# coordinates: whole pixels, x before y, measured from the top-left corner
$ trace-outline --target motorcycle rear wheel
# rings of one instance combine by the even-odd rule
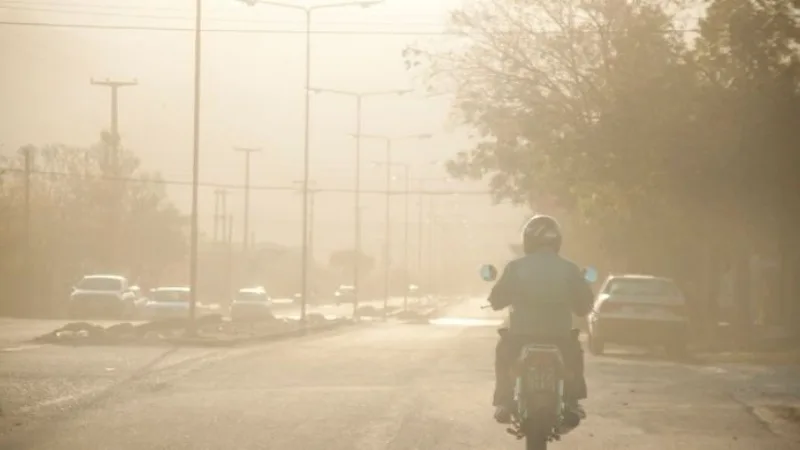
[[[549,442],[549,432],[543,427],[536,425],[536,422],[529,421],[525,428],[525,434],[526,450],[546,450]]]
[[[547,448],[548,442],[547,438],[540,434],[533,434],[529,435],[526,435],[526,450],[546,450]]]

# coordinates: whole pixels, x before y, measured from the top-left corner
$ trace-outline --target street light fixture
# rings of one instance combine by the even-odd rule
[[[359,264],[361,252],[361,208],[360,204],[361,194],[361,137],[362,115],[362,103],[364,98],[393,95],[404,95],[414,91],[410,89],[403,89],[368,91],[352,91],[316,87],[308,89],[311,92],[317,94],[327,93],[352,97],[356,99],[356,133],[353,135],[356,139],[354,186],[354,252],[353,275],[354,296],[353,305],[353,315],[354,319],[358,319],[359,295]]]
[[[384,318],[385,320],[390,292],[390,252],[391,218],[390,214],[391,194],[391,166],[393,165],[392,158],[392,143],[397,141],[430,139],[433,134],[427,133],[422,134],[408,135],[392,137],[383,135],[376,135],[364,134],[358,136],[370,139],[374,139],[383,140],[386,145],[386,154],[384,163],[386,166],[386,198],[385,221],[384,272]]]
[[[299,10],[305,12],[306,58],[305,85],[304,132],[304,169],[303,174],[302,243],[302,269],[301,308],[300,321],[304,328],[306,324],[308,263],[308,224],[310,160],[309,156],[310,118],[310,98],[311,52],[311,21],[313,12],[322,9],[330,9],[344,7],[360,6],[365,8],[380,4],[384,0],[367,0],[331,3],[305,6],[268,0],[241,0],[251,6],[262,4],[289,9]]]

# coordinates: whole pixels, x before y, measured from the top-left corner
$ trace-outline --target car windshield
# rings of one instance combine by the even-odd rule
[[[653,296],[676,296],[680,294],[678,287],[672,281],[660,279],[616,279],[611,282],[605,291],[613,295],[630,295]]]
[[[119,278],[109,277],[86,277],[81,280],[76,287],[79,289],[92,290],[102,290],[113,291],[120,290],[122,286],[122,282]]]
[[[153,301],[161,303],[176,302],[189,302],[189,291],[184,290],[168,289],[160,289],[153,292],[152,299]]]
[[[236,296],[236,301],[266,301],[267,297],[265,293],[259,292],[246,291],[244,292],[238,292]]]

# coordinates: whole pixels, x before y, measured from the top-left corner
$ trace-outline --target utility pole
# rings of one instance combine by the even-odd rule
[[[435,206],[435,198],[429,199],[428,228],[428,283],[429,295],[433,294],[434,289],[435,269],[434,271],[435,261],[435,235],[436,227]]]
[[[408,299],[410,279],[409,270],[410,272],[409,253],[410,203],[410,188],[409,184],[410,176],[409,177],[410,167],[407,165],[403,165],[405,171],[404,176],[405,189],[404,196],[404,266],[404,302],[403,306],[405,312],[408,308]]]
[[[309,233],[308,240],[309,258],[313,266],[314,260],[314,242],[315,220],[315,198],[318,191],[317,189],[310,189],[309,192]]]
[[[424,233],[424,197],[423,193],[424,187],[424,180],[419,180],[420,184],[418,200],[418,224],[417,263],[417,285],[418,283],[417,291],[418,301],[421,297],[422,293],[423,261]]]
[[[249,226],[250,181],[250,157],[252,153],[261,151],[261,148],[253,148],[235,147],[234,150],[237,151],[244,152],[245,156],[245,189],[243,227],[243,245],[242,250],[244,256],[246,253],[248,248]]]
[[[33,281],[32,278],[32,251],[31,196],[31,176],[33,161],[32,162],[34,147],[30,146],[26,146],[22,148],[24,160],[24,217],[25,237],[24,278],[26,302],[32,302]]]
[[[90,81],[91,85],[108,87],[111,91],[110,118],[110,142],[106,143],[110,145],[111,160],[111,164],[115,172],[118,170],[119,158],[119,144],[120,140],[118,114],[118,94],[119,88],[139,85],[137,80],[126,81],[106,79],[104,80],[95,80],[93,77]]]
[[[384,253],[385,257],[384,266],[384,310],[383,308],[384,321],[387,317],[388,305],[390,292],[391,270],[390,254],[391,246],[391,166],[392,162],[391,155],[392,152],[391,139],[386,139],[386,163],[386,183],[385,228],[385,236]]]
[[[110,111],[110,129],[108,134],[104,133],[103,138],[106,152],[104,157],[105,169],[111,172],[112,177],[120,176],[120,146],[118,94],[119,88],[135,86],[139,83],[135,80],[129,81],[113,80],[109,79],[99,80],[92,78],[90,84],[96,86],[110,87],[111,96]],[[118,268],[118,251],[120,221],[119,206],[122,195],[120,182],[110,182],[111,199],[108,205],[110,236],[112,244],[108,246],[109,257],[107,262]]]
[[[229,238],[229,234],[233,234],[231,230],[229,230],[229,226],[228,222],[227,197],[229,193],[226,189],[221,189],[221,219],[222,225],[221,234],[221,238],[224,242]]]
[[[308,243],[307,247],[308,251],[309,270],[308,270],[311,280],[306,282],[310,285],[307,289],[307,292],[309,296],[315,295],[316,290],[314,288],[314,260],[314,242],[315,220],[315,200],[318,190],[314,188],[309,188],[308,193],[309,206],[308,207],[309,211],[308,226]]]
[[[227,233],[225,237],[227,244],[227,294],[229,297],[233,295],[233,228],[233,214],[226,215],[227,227]]]
[[[227,211],[226,198],[228,194],[227,189],[218,189],[214,190],[215,196],[214,231],[214,242],[227,242]]]
[[[213,242],[219,242],[219,230],[220,214],[221,190],[218,189],[214,191],[215,197],[213,219]]]
[[[356,134],[355,138],[356,142],[355,157],[355,179],[354,186],[355,190],[354,205],[354,242],[353,269],[353,289],[354,293],[353,306],[353,312],[352,316],[355,321],[359,321],[359,315],[358,311],[360,296],[360,284],[359,280],[362,250],[361,231],[361,145],[362,123],[362,107],[363,95],[356,95]]]

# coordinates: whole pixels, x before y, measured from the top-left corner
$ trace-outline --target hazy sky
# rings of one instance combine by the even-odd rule
[[[123,142],[140,156],[146,168],[159,171],[168,179],[190,181],[192,154],[193,36],[192,32],[125,29],[88,29],[1,25],[0,30],[0,100],[0,151],[8,153],[25,144],[63,143],[81,145],[92,143],[109,122],[109,89],[89,85],[89,78],[137,79],[140,85],[120,90],[120,125]],[[288,185],[302,178],[303,117],[305,42],[303,33],[204,32],[201,149],[201,181],[240,184],[243,179],[244,156],[231,150],[233,146],[262,147],[262,153],[252,155],[252,184],[256,185]],[[460,2],[452,0],[389,0],[377,7],[324,10],[315,13],[313,27],[319,30],[360,31],[401,31],[397,34],[317,34],[312,37],[312,85],[345,90],[378,90],[414,87],[403,66],[401,50],[414,40],[435,38],[408,33],[441,31],[447,10]],[[441,161],[468,145],[465,131],[453,132],[447,130],[448,97],[426,98],[418,94],[410,96],[365,99],[363,126],[364,133],[396,135],[434,133],[430,141],[396,143],[393,159],[412,164],[412,177],[444,178],[444,172],[432,162]],[[152,27],[192,28],[194,2],[189,0],[0,0],[0,21]],[[322,93],[311,98],[312,175],[319,187],[351,188],[353,184],[354,142],[347,134],[355,131],[355,99]],[[504,244],[514,238],[523,212],[503,206],[493,207],[485,197],[439,199],[437,209],[453,223],[466,218],[469,228],[447,230],[456,243],[471,232],[479,252],[505,251]],[[265,5],[249,7],[235,0],[206,0],[204,28],[219,30],[303,30],[303,13]],[[254,191],[251,196],[251,227],[259,239],[297,246],[300,239],[300,196],[294,193]],[[316,257],[325,259],[331,251],[352,245],[352,194],[319,193],[316,204]],[[383,239],[384,197],[364,196],[365,247],[377,256]],[[384,171],[369,166],[369,161],[384,159],[383,143],[368,140],[364,144],[363,188],[384,189]],[[211,233],[214,188],[201,188],[201,223]],[[394,252],[401,250],[403,200],[393,200]],[[169,193],[183,210],[190,210],[190,188],[174,186]],[[241,229],[242,193],[229,195],[229,208],[235,213],[237,240]],[[430,188],[483,189],[483,184],[433,182]],[[416,222],[416,197],[411,212]],[[412,240],[416,240],[416,224],[412,225]]]

